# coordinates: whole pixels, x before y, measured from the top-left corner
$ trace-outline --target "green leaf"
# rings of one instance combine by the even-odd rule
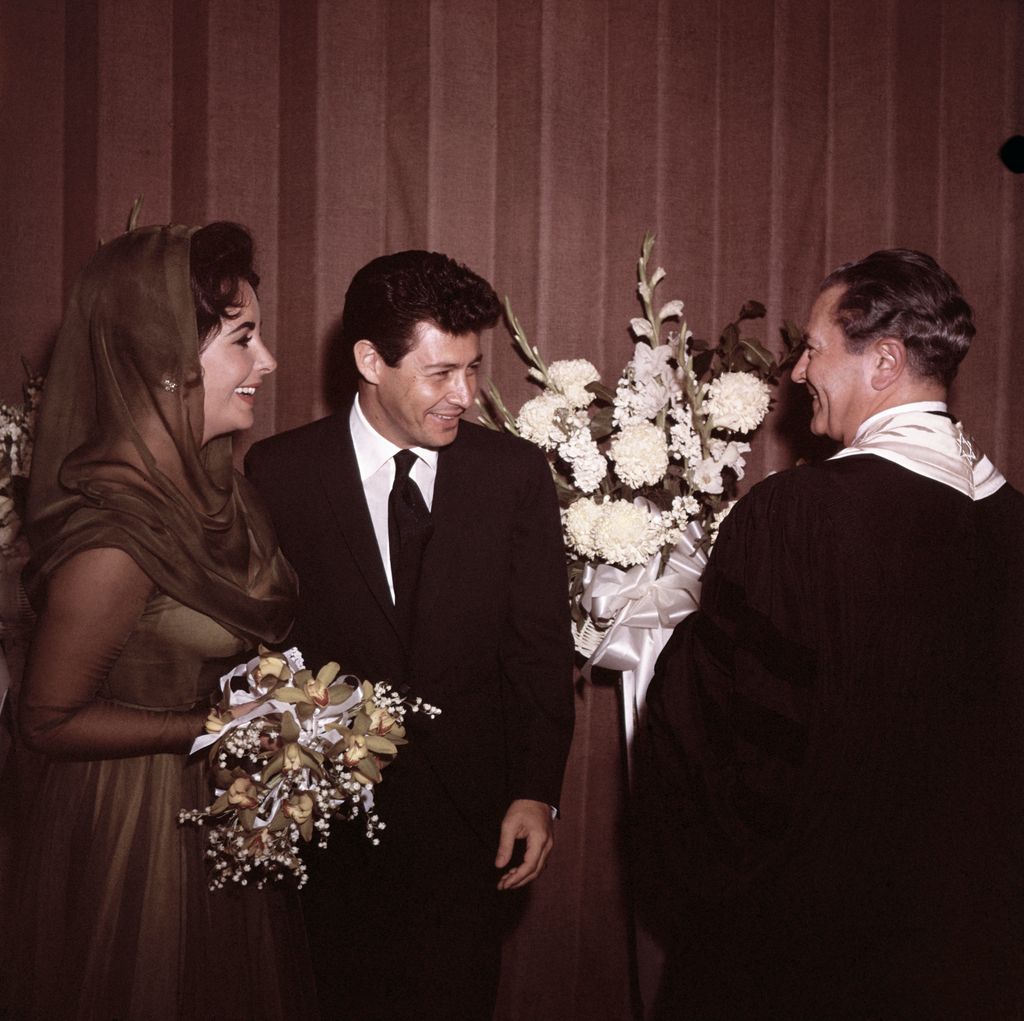
[[[610,403],[614,402],[615,396],[615,392],[600,381],[595,381],[586,385],[585,389],[594,394],[597,398]]]
[[[700,352],[693,357],[693,370],[698,379],[701,379],[711,368],[715,355],[713,351],[704,350]]]
[[[770,373],[774,370],[775,366],[774,358],[758,341],[748,338],[740,340],[741,352],[751,365]]]
[[[599,409],[590,420],[589,426],[591,435],[594,440],[598,442],[606,438],[612,433],[614,426],[613,418],[614,412],[614,408],[610,406]]]
[[[761,303],[755,300],[748,299],[742,307],[737,318],[737,322],[749,319],[754,319],[763,318],[766,314],[765,306]]]
[[[720,347],[726,356],[731,359],[734,350],[739,341],[739,332],[736,323],[729,323],[724,329],[720,338]]]
[[[144,198],[143,194],[139,194],[135,199],[131,208],[127,221],[126,232],[130,232],[136,229]]]
[[[397,754],[397,748],[394,743],[387,738],[382,736],[368,733],[366,736],[366,744],[368,749],[374,753],[392,755]]]

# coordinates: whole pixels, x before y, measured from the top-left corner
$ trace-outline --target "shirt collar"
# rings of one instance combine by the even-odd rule
[[[362,411],[358,394],[353,403],[349,418],[350,431],[362,482],[376,474],[401,448],[381,435],[369,422]],[[410,448],[432,472],[436,472],[438,451],[420,447]]]
[[[863,421],[856,431],[853,441],[854,443],[876,422],[884,418],[907,412],[937,412],[946,413],[948,409],[945,401],[924,401],[912,402],[888,408],[878,412]]]

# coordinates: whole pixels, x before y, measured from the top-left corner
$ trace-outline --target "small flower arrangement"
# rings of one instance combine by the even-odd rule
[[[0,401],[0,556],[10,558],[24,554],[24,544],[21,539],[21,521],[24,515],[25,489],[31,466],[36,415],[42,397],[43,377],[33,372],[23,359],[26,379],[22,386],[23,400],[20,406]]]
[[[341,673],[338,663],[328,663],[315,674],[306,669],[298,648],[279,653],[261,647],[258,656],[221,677],[222,699],[207,719],[207,734],[195,739],[192,753],[207,748],[216,798],[207,808],[179,811],[179,822],[207,826],[211,889],[219,889],[231,882],[261,886],[291,875],[303,886],[307,877],[300,847],[318,834],[319,847],[327,845],[332,817],[352,821],[362,816],[367,837],[376,844],[385,825],[373,811],[375,785],[381,781],[382,770],[406,743],[405,716],[410,712],[435,717],[442,711],[418,698],[409,703],[385,683],[372,684]]]
[[[604,608],[595,613],[595,589],[625,591],[645,577],[644,592],[673,565],[672,554],[685,549],[697,581],[719,525],[730,508],[734,483],[743,477],[750,436],[763,421],[771,405],[771,387],[789,359],[779,362],[757,341],[741,334],[741,323],[765,316],[764,306],[749,300],[713,347],[695,340],[683,317],[684,303],[676,298],[657,306],[655,294],[666,274],[662,267],[648,272],[655,237],[645,235],[638,264],[638,291],[644,315],[631,319],[634,349],[613,390],[604,385],[595,366],[584,358],[547,362],[530,342],[507,302],[506,311],[517,348],[542,390],[512,415],[493,384],[481,406],[481,420],[493,429],[504,428],[539,445],[548,455],[563,511],[563,529],[569,561],[569,590],[577,649],[587,657],[594,653],[622,601],[597,600]],[[802,340],[798,330],[787,323],[783,334],[790,357]],[[672,612],[655,614],[665,627],[672,621]]]

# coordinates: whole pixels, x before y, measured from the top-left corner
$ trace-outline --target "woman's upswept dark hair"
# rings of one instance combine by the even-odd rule
[[[218,220],[198,230],[190,238],[190,267],[191,285],[195,307],[200,351],[223,318],[231,318],[227,310],[239,304],[242,282],[248,282],[255,292],[259,284],[259,277],[253,268],[254,246],[253,239],[246,228],[236,223]]]
[[[362,338],[372,342],[388,365],[394,367],[412,346],[412,331],[418,322],[426,322],[449,334],[458,335],[478,332],[494,325],[501,314],[501,303],[490,284],[463,265],[440,253],[412,250],[379,257],[356,272],[346,294],[341,329],[341,342],[347,350]]]
[[[857,262],[845,264],[832,272],[821,284],[821,292],[837,285],[845,289],[836,306],[835,318],[845,334],[847,350],[858,354],[871,341],[887,336],[903,340],[911,367],[917,374],[938,379],[946,386],[951,383],[975,333],[971,309],[953,279],[928,254],[908,249],[878,250]]]

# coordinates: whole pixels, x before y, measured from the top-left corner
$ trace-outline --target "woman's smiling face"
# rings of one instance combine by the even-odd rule
[[[229,310],[233,316],[222,318],[220,326],[208,339],[200,353],[204,390],[204,411],[203,446],[215,437],[252,427],[256,395],[265,377],[276,369],[276,361],[262,341],[259,301],[252,287],[243,281],[240,287],[241,304]]]

